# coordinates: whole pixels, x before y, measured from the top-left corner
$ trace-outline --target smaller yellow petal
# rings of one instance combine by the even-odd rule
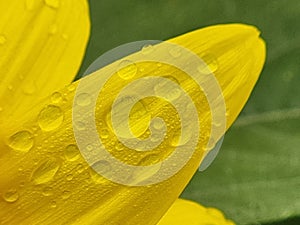
[[[163,217],[157,225],[208,225],[206,224],[213,225],[235,225],[231,220],[227,220],[224,216],[222,212],[217,209],[213,208],[206,208],[194,202],[182,199],[177,199],[168,211]]]

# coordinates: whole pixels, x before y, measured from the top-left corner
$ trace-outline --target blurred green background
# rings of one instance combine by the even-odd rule
[[[124,43],[140,40],[164,40],[208,25],[237,22],[256,25],[261,31],[262,37],[266,40],[268,51],[267,61],[262,75],[248,103],[235,124],[226,135],[221,151],[214,163],[205,172],[197,172],[182,196],[196,201],[206,206],[217,207],[238,224],[295,225],[300,223],[300,90],[300,0],[294,0],[184,0],[166,0],[162,1],[130,0],[90,0],[92,24],[92,35],[84,62],[79,75],[99,56],[105,52]]]

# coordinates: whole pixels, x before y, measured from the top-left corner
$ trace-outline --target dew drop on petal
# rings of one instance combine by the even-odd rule
[[[154,48],[153,46],[148,44],[149,45],[144,45],[142,48],[142,54],[146,55],[152,52],[153,52]]]
[[[16,202],[19,198],[19,194],[17,190],[15,189],[11,189],[9,190],[3,194],[3,198],[6,202],[11,203],[12,203]]]
[[[89,106],[87,105],[91,104],[91,98],[89,94],[87,93],[83,93],[79,94],[76,98],[76,104],[80,106]]]
[[[41,129],[45,131],[51,131],[56,129],[62,124],[63,120],[63,115],[62,110],[58,107],[53,105],[49,105],[40,112],[38,119],[38,123]]]
[[[51,100],[53,103],[57,103],[61,102],[63,98],[61,93],[59,92],[54,92],[51,96]]]
[[[62,194],[62,197],[64,200],[69,198],[71,196],[71,192],[66,190],[66,192],[65,190]]]
[[[77,146],[73,144],[70,145],[69,145],[65,148],[64,152],[65,158],[69,161],[75,161],[79,158],[80,154],[79,150]]]
[[[197,68],[199,72],[206,75],[206,74],[210,74],[214,72],[218,69],[219,65],[217,60],[213,55],[209,54],[206,55],[202,57],[202,58],[204,62]]]
[[[50,204],[51,209],[52,208],[56,208],[57,207],[57,203],[55,201],[51,201]]]
[[[118,74],[122,79],[127,80],[131,79],[135,76],[137,72],[137,68],[136,64],[132,62],[129,60],[124,60],[120,63],[119,67]]]
[[[45,187],[42,192],[43,195],[46,196],[51,196],[53,193],[53,189],[50,187]]]
[[[25,131],[20,131],[11,136],[8,141],[8,144],[12,149],[23,152],[27,152],[32,148],[34,143],[33,136],[29,131],[23,130]]]
[[[59,169],[60,166],[58,162],[55,158],[50,158],[40,164],[33,172],[31,178],[36,184],[42,184],[51,181]]]

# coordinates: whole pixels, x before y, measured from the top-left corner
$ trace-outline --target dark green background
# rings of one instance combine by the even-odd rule
[[[266,40],[268,51],[267,61],[260,79],[247,105],[235,124],[226,135],[222,149],[213,165],[203,172],[197,172],[182,196],[199,202],[205,205],[219,208],[239,224],[266,224],[271,225],[300,224],[300,97],[300,0],[294,0],[188,0],[159,1],[123,0],[115,1],[105,0],[90,0],[92,24],[92,35],[84,62],[79,77],[91,62],[106,51],[125,43],[140,40],[152,39],[163,40],[209,25],[235,22],[252,24],[258,27],[262,32],[262,37]]]

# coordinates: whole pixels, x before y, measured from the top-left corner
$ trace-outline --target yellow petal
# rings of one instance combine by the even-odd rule
[[[53,92],[62,88],[73,80],[80,66],[88,40],[90,26],[87,0],[12,0],[10,1],[0,1],[0,69],[1,73],[0,90],[0,124],[16,119],[39,101]]]
[[[160,221],[157,225],[208,225],[206,224],[215,225],[235,225],[232,221],[225,219],[223,213],[217,209],[213,208],[206,208],[194,202],[182,199],[177,199]]]
[[[102,157],[94,141],[88,142],[93,134],[89,132],[75,140],[73,131],[85,131],[90,129],[90,124],[86,124],[85,116],[72,118],[75,109],[80,108],[84,109],[91,104],[91,96],[84,94],[77,96],[74,107],[73,103],[76,87],[86,81],[91,81],[88,87],[92,87],[97,78],[105,76],[110,65],[73,84],[48,98],[20,118],[24,122],[16,124],[12,123],[1,131],[0,178],[1,184],[0,217],[2,221],[14,224],[48,224],[67,223],[71,224],[140,225],[157,224],[160,219],[178,197],[197,169],[202,159],[211,129],[210,110],[204,94],[194,86],[192,79],[180,80],[187,76],[180,70],[171,66],[148,62],[135,65],[146,70],[127,67],[114,74],[98,96],[96,109],[91,115],[95,112],[96,128],[107,150],[119,160],[135,166],[152,165],[167,158],[174,149],[174,139],[176,145],[180,144],[177,139],[176,126],[180,121],[173,107],[165,103],[163,99],[146,98],[134,106],[129,116],[129,124],[134,134],[146,139],[149,134],[148,130],[143,134],[145,125],[149,125],[149,119],[159,116],[166,121],[166,125],[172,133],[162,142],[162,146],[148,152],[139,152],[121,146],[111,129],[110,119],[111,115],[110,108],[115,97],[120,88],[131,81],[133,72],[144,71],[135,75],[139,77],[155,75],[158,70],[160,75],[166,75],[170,79],[177,80],[180,85],[186,88],[188,93],[195,103],[201,127],[201,136],[192,157],[183,168],[174,175],[164,181],[150,185],[138,186],[139,182],[155,176],[161,169],[155,167],[145,172],[143,176],[118,170],[104,160],[96,161],[93,167],[96,171],[99,166],[109,179],[110,174],[114,178],[122,174],[137,186],[128,186],[114,182],[97,174],[80,154],[76,142],[87,141],[81,152],[86,149],[94,158]],[[184,46],[199,55],[203,55],[221,86],[226,104],[228,128],[242,108],[255,84],[264,63],[265,55],[265,47],[256,28],[245,25],[222,25],[205,28],[170,40]],[[126,100],[118,112],[123,112],[122,107],[132,100]],[[180,158],[172,167],[180,163]],[[119,65],[117,61],[111,65]],[[186,141],[185,137],[179,141]]]

